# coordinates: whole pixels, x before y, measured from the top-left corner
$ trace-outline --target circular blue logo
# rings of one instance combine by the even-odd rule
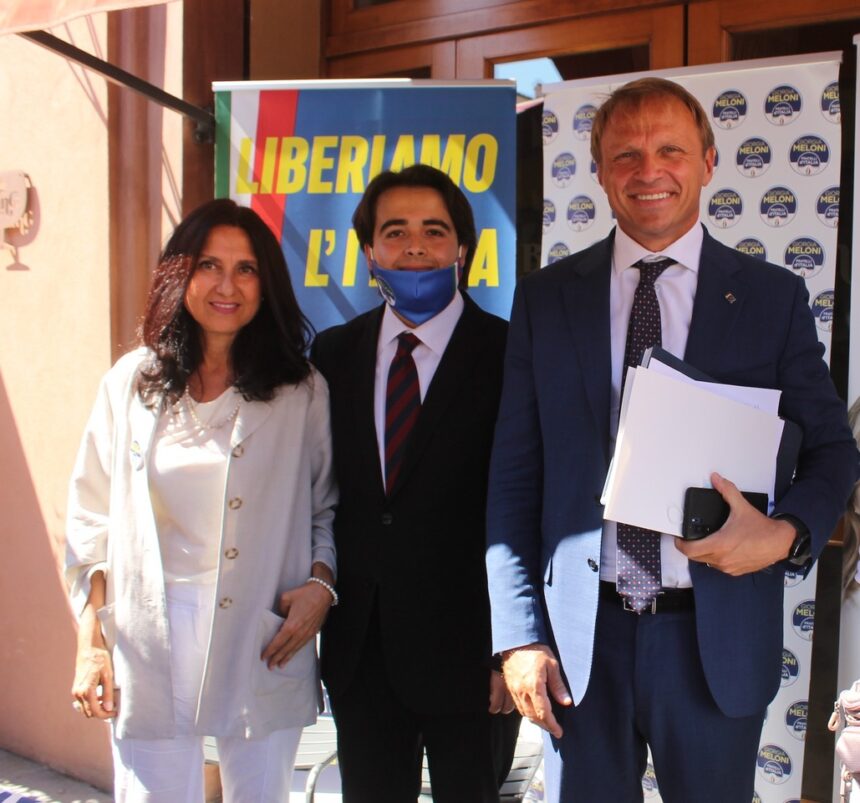
[[[813,135],[807,135],[799,138],[792,143],[789,152],[790,166],[798,173],[802,175],[815,175],[823,171],[827,166],[830,160],[830,150],[828,144],[820,137]]]
[[[767,95],[764,106],[765,116],[772,124],[781,126],[794,122],[800,114],[802,107],[802,98],[797,89],[788,85],[781,85],[776,87]]]
[[[646,766],[646,769],[642,777],[641,786],[642,784],[643,794],[645,799],[653,799],[658,797],[659,793],[659,789],[653,765],[649,762]]]
[[[552,264],[568,256],[571,254],[570,250],[566,244],[562,242],[558,242],[551,246],[548,252],[548,257],[547,264]]]
[[[801,602],[795,607],[792,613],[792,626],[796,634],[802,638],[808,641],[812,640],[814,628],[815,600],[809,599]]]
[[[379,291],[386,302],[391,306],[395,306],[396,302],[396,297],[392,289],[386,280],[377,275],[375,277]]]
[[[595,205],[593,200],[589,197],[585,195],[577,195],[570,200],[567,210],[567,220],[568,224],[573,230],[578,232],[587,229],[594,222],[595,216]]]
[[[810,278],[818,274],[823,266],[825,255],[823,248],[816,240],[808,237],[802,237],[794,240],[787,245],[784,255],[784,265],[798,275],[805,279]]]
[[[771,784],[782,784],[790,778],[792,771],[792,763],[790,757],[784,749],[776,745],[767,744],[760,747],[757,758],[757,768],[761,778]]]
[[[769,188],[762,196],[760,204],[760,215],[763,222],[772,227],[782,227],[790,223],[795,217],[797,210],[797,199],[792,190],[781,186]]]
[[[824,225],[834,228],[838,227],[839,217],[840,189],[839,185],[825,189],[819,196],[816,201],[816,213],[819,219]]]
[[[555,222],[556,218],[556,207],[551,199],[545,198],[543,202],[542,227],[545,234],[552,226]]]
[[[557,187],[566,187],[572,182],[576,171],[576,159],[574,155],[568,152],[563,152],[555,157],[551,166],[551,174],[553,182]]]
[[[800,666],[796,655],[788,649],[783,648],[782,655],[781,678],[781,687],[786,687],[791,685],[797,680],[800,670]]]
[[[826,86],[821,95],[820,104],[821,112],[825,119],[834,124],[839,124],[841,120],[841,108],[838,82],[832,82]]]
[[[804,700],[792,702],[788,707],[785,714],[785,723],[790,735],[799,740],[804,740],[807,728],[808,708],[808,701]]]
[[[723,92],[715,99],[712,109],[712,117],[715,124],[719,127],[725,129],[735,128],[743,122],[747,115],[748,109],[748,104],[744,95],[736,90],[728,90]]]
[[[742,253],[765,260],[767,259],[766,249],[763,243],[755,238],[746,238],[735,244],[735,249]]]
[[[592,179],[595,183],[599,183],[597,172],[598,172],[597,167],[597,163],[591,158],[590,165],[590,174]]]
[[[740,195],[734,189],[724,188],[717,191],[711,198],[708,205],[708,215],[712,223],[719,228],[728,228],[734,225],[739,221],[742,214],[743,206]]]
[[[803,573],[792,569],[786,569],[784,576],[784,587],[789,588],[797,585],[804,580]]]
[[[818,294],[811,303],[811,308],[818,328],[829,333],[832,329],[834,302],[834,290],[826,290]]]
[[[559,123],[557,115],[550,109],[544,108],[542,115],[542,137],[544,146],[551,143],[557,135],[559,130]]]
[[[769,168],[772,156],[771,148],[768,142],[763,139],[757,137],[745,140],[738,148],[736,156],[736,167],[744,177],[753,177],[761,175]]]
[[[577,109],[574,115],[573,122],[573,132],[575,137],[582,141],[590,141],[593,119],[597,112],[597,108],[594,105],[586,104]]]

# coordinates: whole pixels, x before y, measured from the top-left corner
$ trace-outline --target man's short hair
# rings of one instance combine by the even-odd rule
[[[688,90],[676,83],[665,79],[654,77],[647,77],[627,83],[614,91],[599,108],[592,122],[591,141],[591,154],[594,161],[599,165],[601,158],[600,146],[602,137],[609,119],[619,109],[638,109],[645,102],[655,98],[674,98],[688,108],[699,131],[702,144],[703,154],[710,148],[715,146],[714,134],[707,115],[700,103]]]
[[[477,243],[476,229],[471,205],[465,195],[446,173],[428,165],[416,164],[397,172],[384,171],[370,181],[353,215],[352,222],[361,247],[372,246],[376,220],[376,211],[378,200],[381,194],[391,189],[403,187],[429,188],[437,191],[442,198],[456,231],[458,243],[466,249],[466,253],[460,286],[465,287]]]

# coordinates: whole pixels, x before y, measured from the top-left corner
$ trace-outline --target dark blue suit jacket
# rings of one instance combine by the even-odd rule
[[[581,702],[589,680],[597,604],[603,507],[598,501],[609,464],[610,362],[609,295],[612,236],[523,280],[516,291],[507,348],[503,392],[492,457],[488,507],[488,567],[495,651],[535,642],[548,643],[559,657],[575,703]],[[844,403],[838,398],[824,363],[803,280],[784,270],[720,245],[705,232],[685,360],[720,382],[781,389],[780,414],[802,426],[803,442],[794,484],[776,503],[775,513],[792,513],[810,528],[817,557],[844,508],[857,472],[857,448],[847,423]],[[763,710],[779,688],[782,643],[783,569],[778,565],[737,579],[694,561],[690,567],[696,601],[698,646],[711,693],[724,714],[741,717]]]

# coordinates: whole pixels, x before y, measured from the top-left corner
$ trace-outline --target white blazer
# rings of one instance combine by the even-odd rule
[[[305,583],[316,560],[336,569],[332,525],[337,495],[332,468],[328,391],[324,378],[315,371],[304,383],[282,386],[272,402],[244,402],[235,421],[222,504],[223,510],[215,607],[195,728],[201,735],[260,738],[273,731],[312,723],[316,718],[320,690],[315,646],[313,639],[281,669],[269,670],[259,656],[284,620],[274,612],[281,592]],[[116,686],[120,689],[116,730],[117,737],[168,738],[175,735],[163,567],[149,489],[148,467],[150,451],[159,411],[145,408],[136,390],[138,370],[149,354],[143,348],[122,357],[103,379],[78,454],[70,486],[67,526],[66,577],[75,611],[79,616],[90,593],[90,576],[96,568],[106,568],[107,598],[99,617],[113,656]]]

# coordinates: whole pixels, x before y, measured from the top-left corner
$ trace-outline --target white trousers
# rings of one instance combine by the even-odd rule
[[[851,583],[843,599],[841,615],[837,693],[850,688],[854,681],[860,679],[860,585],[855,579]],[[834,800],[838,800],[840,763],[837,755],[835,759]],[[860,784],[854,780],[852,788],[851,803],[860,803]]]
[[[170,739],[113,738],[114,794],[116,803],[204,803],[203,758],[203,736],[194,733],[194,721],[202,680],[214,600],[214,585],[170,584],[167,595],[173,687],[177,737]],[[263,739],[217,738],[224,803],[283,803],[288,800],[293,764],[302,729],[298,727],[274,732]]]

